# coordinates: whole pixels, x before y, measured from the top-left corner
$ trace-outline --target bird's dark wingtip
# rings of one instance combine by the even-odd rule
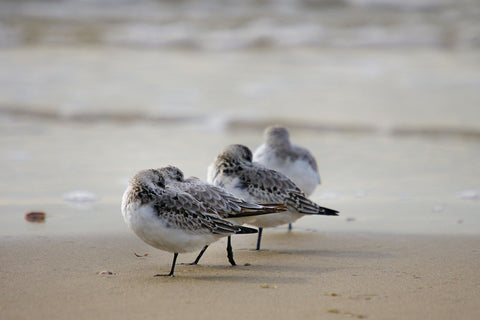
[[[258,233],[258,230],[257,229],[241,226],[240,225],[240,229],[235,233],[240,234],[247,234]]]
[[[334,216],[339,216],[339,214],[340,212],[336,210],[325,208],[324,209],[324,213],[325,215]]]

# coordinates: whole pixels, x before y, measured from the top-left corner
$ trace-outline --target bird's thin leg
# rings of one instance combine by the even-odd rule
[[[262,235],[263,228],[259,228],[258,230],[258,234],[257,243],[256,250],[260,250],[261,239]]]
[[[228,261],[230,262],[232,266],[234,266],[236,265],[235,261],[233,257],[233,251],[231,243],[231,236],[228,236],[227,243],[227,253]]]
[[[190,263],[187,264],[191,265],[197,265],[199,261],[208,247],[208,245],[205,245],[203,249],[200,252],[196,258],[194,262]]]
[[[167,276],[174,277],[174,271],[176,263],[177,257],[178,257],[178,253],[174,253],[173,261],[172,264],[171,269],[169,274],[156,274],[155,277],[162,276]]]

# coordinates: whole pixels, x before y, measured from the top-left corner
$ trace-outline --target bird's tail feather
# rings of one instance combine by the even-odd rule
[[[275,213],[285,211],[287,210],[287,204],[274,203],[272,204],[258,204],[256,208],[246,207],[242,207],[242,212],[232,213],[228,215],[227,214],[227,218],[236,218],[253,216],[267,214]]]
[[[253,228],[241,226],[238,226],[239,229],[234,233],[239,234],[247,234],[258,233],[258,230]]]
[[[225,235],[240,234],[247,234],[256,233],[259,231],[256,229],[242,226],[234,224],[226,220],[219,218],[214,218],[214,227],[212,231],[215,234]]]
[[[300,193],[292,192],[286,200],[286,204],[289,209],[305,214],[318,215],[323,215],[338,216],[339,211],[323,207],[318,205],[301,194]]]

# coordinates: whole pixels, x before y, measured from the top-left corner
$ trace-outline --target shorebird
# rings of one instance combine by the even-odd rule
[[[185,180],[183,172],[179,168],[172,166],[168,166],[158,170],[164,175],[166,189],[178,190],[189,194],[204,205],[206,209],[215,212],[223,218],[228,220],[235,224],[241,225],[245,222],[247,218],[258,215],[268,214],[285,211],[287,206],[282,203],[274,204],[264,204],[264,205],[249,203],[237,197],[224,189],[205,182],[196,177],[190,177]],[[232,266],[236,265],[231,244],[231,236],[228,236],[227,247],[227,257]],[[205,251],[209,247],[206,244],[192,264],[197,264]]]
[[[295,182],[296,185],[309,197],[315,189],[321,182],[318,170],[318,166],[315,158],[310,151],[303,147],[291,143],[288,130],[284,127],[276,125],[266,128],[264,135],[265,143],[258,147],[253,154],[253,161],[257,162],[268,168],[281,172]]]
[[[259,250],[263,228],[269,227],[273,227],[293,222],[305,215],[325,215],[338,216],[338,211],[323,207],[307,199],[303,191],[289,178],[280,172],[267,168],[260,164],[252,162],[252,154],[249,148],[243,145],[235,144],[226,147],[215,159],[213,163],[209,166],[207,174],[207,181],[215,185],[223,188],[248,202],[257,203],[284,203],[287,207],[287,211],[269,215],[253,216],[245,219],[247,223],[259,227],[257,245],[256,249]]]
[[[166,188],[164,174],[158,169],[141,170],[132,177],[123,196],[121,209],[125,222],[135,233],[141,239],[148,244],[158,249],[174,253],[171,269],[168,274],[159,274],[155,276],[174,276],[175,265],[179,253],[195,251],[225,236],[236,234],[246,234],[257,233],[256,229],[236,225],[223,218],[216,212],[207,208],[199,201],[189,194],[173,188]]]
[[[305,193],[307,197],[311,195],[317,186],[321,183],[320,176],[318,172],[318,166],[315,158],[310,151],[303,147],[291,143],[288,130],[282,126],[277,125],[266,128],[264,134],[265,143],[259,146],[253,154],[253,161],[257,162],[271,169],[281,172],[295,182],[296,185]],[[291,222],[288,227],[290,231],[292,227]]]

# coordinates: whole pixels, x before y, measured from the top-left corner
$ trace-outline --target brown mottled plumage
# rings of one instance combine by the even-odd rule
[[[237,234],[257,233],[255,229],[239,226],[223,218],[214,210],[210,210],[188,193],[178,190],[166,188],[164,174],[160,169],[141,170],[131,179],[122,199],[122,213],[127,224],[143,241],[156,248],[174,253],[174,258],[169,276],[173,276],[177,256],[179,252],[190,252],[201,248],[225,236]]]
[[[246,146],[236,144],[228,146],[218,155],[208,170],[208,181],[213,184],[224,188],[228,191],[248,202],[259,203],[284,203],[288,210],[274,215],[265,215],[248,218],[247,223],[259,227],[259,240],[257,243],[257,249],[259,248],[262,228],[267,227],[273,227],[284,224],[290,223],[302,217],[306,214],[321,215],[338,215],[338,211],[322,207],[308,199],[300,189],[293,181],[283,174],[279,172],[265,167],[252,161],[251,152]]]
[[[181,191],[185,192],[191,195],[203,205],[207,210],[214,211],[223,218],[228,218],[228,220],[236,224],[241,224],[249,217],[284,211],[287,209],[287,205],[282,203],[275,203],[262,205],[258,204],[249,203],[235,196],[224,189],[202,181],[194,176],[184,180],[183,172],[179,169],[173,166],[169,166],[159,169],[166,181],[166,189]],[[230,237],[227,246],[228,258],[231,264],[235,265]],[[207,247],[204,247],[193,264],[197,264]]]

